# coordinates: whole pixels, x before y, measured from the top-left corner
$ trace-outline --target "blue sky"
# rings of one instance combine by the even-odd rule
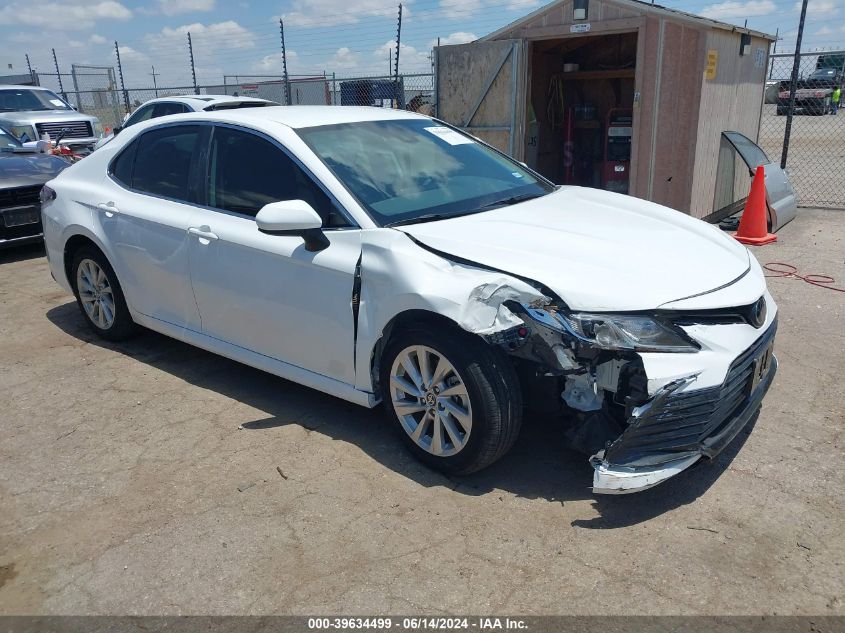
[[[5,72],[27,71],[24,56],[27,52],[36,70],[54,71],[50,48],[55,46],[62,72],[69,71],[71,63],[115,65],[114,40],[119,41],[127,87],[151,85],[154,64],[159,85],[173,86],[190,84],[186,32],[191,31],[199,83],[221,83],[223,74],[276,75],[281,72],[278,17],[284,16],[288,51],[288,71],[293,74],[337,73],[338,77],[386,72],[396,30],[397,1],[388,0],[113,0],[4,0],[0,6],[0,62]],[[539,0],[405,0],[400,68],[401,72],[425,71],[430,67],[429,52],[439,36],[444,43],[462,43],[483,35],[543,5]],[[731,22],[772,33],[780,29],[779,52],[793,51],[799,6],[797,0],[663,0],[667,6]],[[804,49],[845,47],[845,0],[810,0]]]

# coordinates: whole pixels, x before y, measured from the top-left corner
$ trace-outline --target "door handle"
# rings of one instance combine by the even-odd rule
[[[191,227],[187,229],[189,233],[198,237],[202,239],[211,240],[217,240],[219,239],[217,235],[209,230],[204,230],[203,228]]]
[[[101,210],[104,211],[107,217],[112,217],[116,214],[119,213],[119,209],[116,207],[114,202],[111,201],[107,203],[100,203],[96,206]]]

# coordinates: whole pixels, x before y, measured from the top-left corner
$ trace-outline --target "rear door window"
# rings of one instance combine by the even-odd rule
[[[127,120],[123,127],[125,128],[150,119],[153,118],[153,112],[156,104],[149,104],[144,106],[143,106],[134,112]]]
[[[193,159],[198,153],[202,128],[196,125],[180,125],[163,127],[143,133],[137,142],[136,158],[132,175],[132,188],[138,191],[181,201],[192,202],[189,187]]]
[[[153,118],[176,114],[183,113],[188,111],[183,104],[171,102],[156,103],[153,115]]]

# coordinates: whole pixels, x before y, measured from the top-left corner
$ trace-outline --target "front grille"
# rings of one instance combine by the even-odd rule
[[[21,206],[39,204],[39,196],[42,185],[23,187],[0,190],[0,208],[4,208]]]
[[[3,210],[18,207],[35,207],[40,212],[40,205],[39,194],[42,186],[35,186],[5,189],[0,190],[0,216]],[[16,226],[6,226],[6,218],[2,217],[0,221],[0,244],[4,241],[40,235],[43,231],[40,217],[37,223],[27,224]]]
[[[621,435],[606,451],[606,460],[614,464],[634,467],[653,464],[656,458],[665,461],[679,457],[681,453],[706,452],[708,440],[720,435],[724,430],[751,402],[755,395],[750,392],[754,360],[763,352],[775,336],[777,325],[776,318],[767,331],[733,362],[721,386],[679,393],[671,392],[662,397],[658,396],[644,414]]]
[[[93,136],[92,128],[90,122],[86,121],[72,121],[70,122],[59,122],[37,123],[36,128],[40,139],[45,132],[49,135],[51,140],[55,140],[61,134],[63,129],[67,128],[70,131],[63,135],[63,139],[84,138],[89,138]]]

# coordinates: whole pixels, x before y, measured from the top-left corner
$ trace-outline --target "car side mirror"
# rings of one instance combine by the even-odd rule
[[[258,230],[269,235],[295,235],[304,238],[306,250],[313,252],[324,250],[330,243],[322,230],[322,219],[310,204],[302,200],[291,200],[270,203],[261,208],[255,218]]]
[[[117,136],[120,131],[122,131],[123,127],[124,126],[114,126],[116,127],[112,128],[112,132],[113,136]]]
[[[34,151],[38,153],[50,153],[52,150],[52,146],[51,142],[43,140],[39,140],[37,141],[29,141],[22,144],[23,148]]]

